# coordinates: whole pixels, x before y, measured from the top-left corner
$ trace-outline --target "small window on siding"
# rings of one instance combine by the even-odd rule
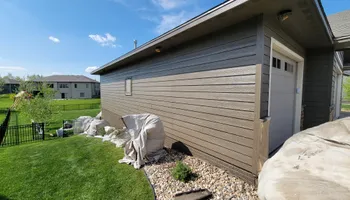
[[[127,96],[131,96],[132,94],[132,79],[131,78],[127,78],[125,81],[125,95]]]
[[[293,73],[294,69],[294,66],[293,65],[286,62],[285,63],[285,71],[292,73]]]
[[[80,97],[85,97],[85,93],[80,93]]]
[[[59,84],[59,88],[69,88],[68,85],[69,84]]]
[[[281,69],[281,60],[279,59],[277,59],[277,68],[280,69]]]
[[[77,84],[74,84],[74,87],[77,88]]]

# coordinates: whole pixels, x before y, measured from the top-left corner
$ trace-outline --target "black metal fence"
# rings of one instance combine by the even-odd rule
[[[0,109],[0,114],[6,114],[8,111],[8,109]]]
[[[23,125],[11,126],[7,126],[6,128],[6,132],[3,139],[1,143],[1,146],[8,146],[19,145],[19,144],[31,142],[41,140],[45,140],[45,124],[43,123],[33,123],[31,124]]]
[[[8,108],[6,116],[4,120],[0,125],[0,144],[1,144],[5,136],[7,129],[10,118],[11,112],[10,108],[9,110]]]
[[[62,111],[77,110],[95,109],[100,109],[100,104],[98,103],[94,104],[75,104],[61,105],[57,105],[58,109]]]

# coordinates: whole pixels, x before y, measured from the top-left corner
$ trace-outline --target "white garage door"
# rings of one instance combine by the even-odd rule
[[[274,51],[273,54],[273,60],[271,76],[271,92],[270,113],[271,119],[269,141],[269,151],[271,152],[277,148],[285,142],[289,137],[293,135],[294,117],[295,100],[296,88],[296,62],[283,55],[279,53]]]

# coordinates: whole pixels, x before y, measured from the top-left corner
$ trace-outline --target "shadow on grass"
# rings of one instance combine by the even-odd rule
[[[7,197],[0,194],[0,200],[9,200],[11,199]]]

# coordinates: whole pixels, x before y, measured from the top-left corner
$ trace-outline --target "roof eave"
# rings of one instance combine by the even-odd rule
[[[335,40],[334,45],[336,50],[340,51],[341,50],[350,49],[350,35],[348,36],[338,37],[333,40]]]
[[[323,23],[326,30],[326,31],[331,43],[334,44],[334,38],[335,38],[332,30],[328,20],[326,14],[322,5],[321,0],[314,0],[315,4],[316,4],[317,10],[318,10]]]
[[[245,3],[251,0],[229,0],[211,9],[206,12],[199,15],[178,26],[159,36],[155,38],[135,49],[110,62],[91,72],[92,75],[98,75],[102,73],[108,67],[119,62],[136,54],[142,51],[157,45],[157,44],[183,32],[201,23],[218,15]],[[209,18],[205,19],[207,18],[209,14],[214,15]]]

